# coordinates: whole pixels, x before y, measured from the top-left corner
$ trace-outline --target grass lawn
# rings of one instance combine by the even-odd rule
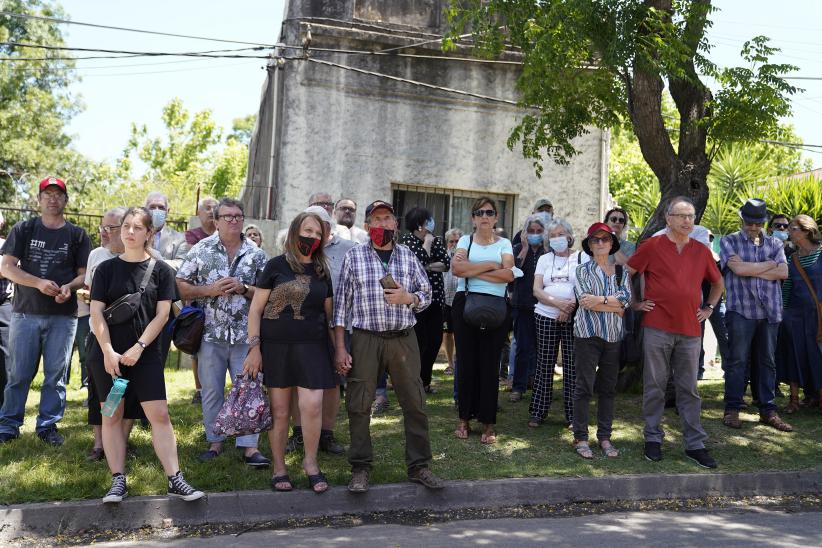
[[[542,476],[600,476],[618,474],[683,473],[710,473],[687,460],[682,453],[679,420],[673,409],[665,412],[667,435],[662,463],[650,463],[642,457],[641,396],[627,393],[618,397],[613,441],[621,453],[619,459],[607,460],[596,451],[594,461],[582,461],[571,448],[572,434],[562,425],[561,382],[555,382],[554,402],[545,424],[535,431],[527,427],[528,396],[518,403],[509,403],[507,392],[500,392],[498,420],[498,444],[491,446],[480,445],[477,424],[468,441],[457,440],[452,434],[457,422],[451,393],[452,377],[442,375],[443,364],[437,364],[434,383],[437,392],[428,399],[434,471],[448,480]],[[75,363],[69,390],[66,414],[59,427],[67,442],[61,448],[46,447],[33,433],[42,376],[36,378],[28,401],[25,424],[20,439],[0,446],[0,504],[77,499],[94,499],[102,496],[109,486],[109,473],[105,462],[88,463],[85,459],[93,439],[82,402],[86,392],[79,388],[79,369]],[[739,472],[819,468],[822,445],[822,416],[819,411],[803,410],[788,419],[797,431],[785,434],[758,423],[756,412],[742,413],[743,430],[730,430],[722,425],[722,380],[716,378],[699,383],[703,399],[703,423],[709,434],[708,447],[719,462],[718,472]],[[182,470],[193,486],[210,492],[268,488],[270,471],[249,470],[241,463],[239,453],[229,446],[220,457],[206,464],[197,461],[197,456],[205,447],[200,408],[190,404],[194,381],[189,370],[166,369],[166,379],[172,419],[175,427]],[[372,483],[405,482],[404,445],[401,413],[392,392],[390,412],[371,421],[375,456]],[[136,455],[127,459],[130,495],[165,494],[165,477],[152,449],[150,431],[137,426],[130,439]],[[334,487],[347,484],[350,472],[345,458],[321,455],[320,465]],[[298,488],[307,488],[307,481],[301,470],[299,454],[288,457],[289,470]],[[339,441],[348,444],[348,422],[343,408],[336,431]],[[267,436],[261,436],[260,449],[269,454]],[[709,368],[710,376],[718,377],[718,369]],[[595,439],[595,428],[591,429],[591,440]]]

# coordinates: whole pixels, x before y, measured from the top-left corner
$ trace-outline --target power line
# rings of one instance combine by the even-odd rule
[[[269,48],[261,46],[242,48],[218,50],[213,50],[193,52],[152,52],[108,49],[44,45],[14,42],[0,42],[0,45],[37,49],[42,49],[58,51],[75,51],[140,56],[179,56],[202,57],[227,58],[267,58],[267,56],[255,56],[227,55],[225,53],[243,51],[258,51]],[[24,58],[5,57],[0,59],[11,61]]]
[[[21,14],[4,11],[0,11],[0,15],[4,15],[10,17],[49,21],[58,23],[122,31],[165,36],[217,42],[241,44],[268,47],[273,47],[272,44],[224,39],[208,37],[172,33],[106,25],[75,21],[51,17],[26,14]]]

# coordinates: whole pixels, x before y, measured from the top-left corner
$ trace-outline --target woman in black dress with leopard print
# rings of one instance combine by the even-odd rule
[[[275,491],[289,491],[294,488],[285,466],[285,457],[292,390],[296,389],[302,424],[304,451],[303,467],[313,491],[320,494],[328,489],[328,484],[317,463],[317,453],[321,428],[323,390],[337,386],[331,361],[333,342],[328,326],[332,313],[332,286],[330,269],[325,257],[322,244],[328,237],[326,226],[315,213],[301,213],[291,222],[284,246],[285,253],[268,261],[258,281],[250,309],[248,332],[250,349],[243,370],[255,377],[262,369],[272,408],[273,428],[269,432],[274,471],[271,485]]]

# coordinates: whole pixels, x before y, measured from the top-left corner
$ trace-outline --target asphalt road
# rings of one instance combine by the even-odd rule
[[[408,547],[443,548],[492,546],[517,548],[556,545],[582,545],[593,547],[697,546],[703,548],[719,545],[723,548],[738,546],[822,546],[822,512],[792,512],[754,507],[742,510],[722,510],[683,512],[656,511],[644,512],[622,512],[562,518],[504,519],[457,521],[421,526],[389,525],[368,525],[346,528],[312,528],[245,532],[238,536],[228,535],[205,538],[189,538],[95,544],[95,546],[124,546],[222,548],[229,546],[233,548],[282,545],[290,548],[343,547]]]

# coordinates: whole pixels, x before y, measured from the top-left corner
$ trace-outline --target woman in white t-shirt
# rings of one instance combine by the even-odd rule
[[[570,424],[573,416],[574,358],[573,317],[577,305],[574,293],[576,266],[591,260],[586,254],[571,251],[574,241],[573,229],[567,221],[555,217],[546,229],[550,251],[539,258],[534,275],[534,295],[538,301],[535,308],[537,360],[533,394],[529,409],[529,427],[536,428],[543,422],[552,402],[553,373],[561,345],[562,350],[563,382],[563,399],[566,424]]]

